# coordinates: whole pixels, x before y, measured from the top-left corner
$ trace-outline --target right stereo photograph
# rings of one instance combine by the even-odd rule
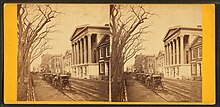
[[[110,7],[110,31],[111,37],[110,41],[111,51],[111,57],[110,68],[111,74],[110,78],[111,86],[111,101],[114,102],[202,102],[202,26],[202,5],[167,5],[145,4],[141,5],[137,4],[112,4]]]

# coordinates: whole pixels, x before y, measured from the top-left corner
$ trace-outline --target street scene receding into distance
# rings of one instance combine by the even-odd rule
[[[93,101],[116,102],[202,102],[202,7],[199,5],[186,5],[126,4],[37,4],[17,4],[18,11],[17,19],[18,31],[18,62],[17,101]]]

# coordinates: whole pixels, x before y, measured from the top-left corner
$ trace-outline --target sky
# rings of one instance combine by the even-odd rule
[[[152,54],[158,55],[158,54],[160,50],[164,50],[164,46],[163,39],[168,31],[169,27],[181,25],[185,27],[197,27],[197,25],[202,25],[202,6],[198,5],[155,5],[151,5],[153,8],[154,13],[158,14],[150,19],[151,23],[152,21],[152,25],[149,29],[151,32],[145,35],[143,35],[146,41],[144,41],[143,46],[145,49],[137,53],[137,54],[150,55],[154,55]],[[130,65],[134,64],[134,58],[133,58],[127,62],[126,65],[127,66],[132,66]]]
[[[71,48],[71,44],[69,39],[71,36],[76,26],[87,24],[94,25],[103,25],[109,23],[109,5],[107,4],[56,4],[56,6],[55,6],[58,10],[63,12],[63,14],[59,15],[56,19],[52,20],[59,23],[56,27],[57,32],[50,34],[49,37],[54,40],[49,42],[49,44],[52,48],[52,49],[44,53],[59,54],[64,54],[66,50],[70,50]],[[157,55],[160,50],[164,50],[164,45],[162,40],[167,32],[169,27],[180,25],[188,27],[195,27],[198,25],[202,25],[202,6],[200,5],[163,5],[159,4],[161,5],[149,5],[151,6],[153,10],[157,15],[151,18],[149,21],[152,22],[152,26],[148,29],[152,32],[142,36],[146,41],[142,44],[145,48],[145,49],[136,54],[140,53],[148,55],[151,54],[155,54]],[[134,62],[134,58],[133,58],[127,62],[126,66],[131,66]],[[33,66],[40,64],[41,60],[39,57],[37,60],[33,62]],[[145,6],[148,7],[148,5]]]
[[[101,26],[109,23],[109,7],[108,5],[100,4],[55,4],[57,5],[53,5],[53,7],[59,9],[57,10],[62,12],[63,13],[53,20],[54,22],[58,23],[56,27],[54,28],[58,31],[54,33],[52,33],[49,35],[48,36],[52,39],[49,43],[50,47],[52,47],[53,48],[43,53],[58,54],[62,54],[63,56],[66,50],[71,50],[71,43],[70,38],[72,35],[74,31],[75,27],[86,24],[95,25],[99,25]],[[32,63],[32,67],[37,67],[41,62],[41,58],[39,57]]]

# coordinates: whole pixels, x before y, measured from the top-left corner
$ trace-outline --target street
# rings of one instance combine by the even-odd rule
[[[39,77],[38,75],[35,75],[33,79],[34,79],[34,83],[35,97],[36,101],[71,101],[71,99],[64,95],[64,94],[57,90],[47,83],[40,78]]]
[[[56,89],[48,83],[43,80],[42,80],[40,75],[36,75],[34,76],[34,80],[35,96],[37,101],[77,101],[108,101],[108,82],[106,81],[89,80],[83,79],[70,78],[71,84],[71,88],[69,88],[61,90]]]
[[[135,80],[133,76],[129,75],[127,78],[127,87],[128,101],[132,101],[149,102],[200,102],[202,98],[201,92],[201,81],[180,80],[163,78],[162,81],[164,81],[164,88],[162,89],[155,89],[153,90],[149,89],[137,80]]]
[[[130,76],[127,81],[127,85],[128,101],[130,102],[134,102],[138,101],[143,102],[164,102],[165,100],[149,89],[146,89],[148,88],[144,86],[137,81],[135,80]]]

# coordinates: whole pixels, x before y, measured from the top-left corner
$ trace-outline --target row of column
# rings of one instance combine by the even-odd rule
[[[76,42],[72,42],[72,51],[73,55],[72,53],[73,59],[73,65],[79,64],[90,63],[91,63],[91,35],[88,35],[84,36],[85,37],[79,39],[79,40],[74,41]]]
[[[166,65],[182,64],[184,64],[184,47],[183,36],[180,36],[176,38],[171,41],[166,43],[165,46],[165,61]]]

